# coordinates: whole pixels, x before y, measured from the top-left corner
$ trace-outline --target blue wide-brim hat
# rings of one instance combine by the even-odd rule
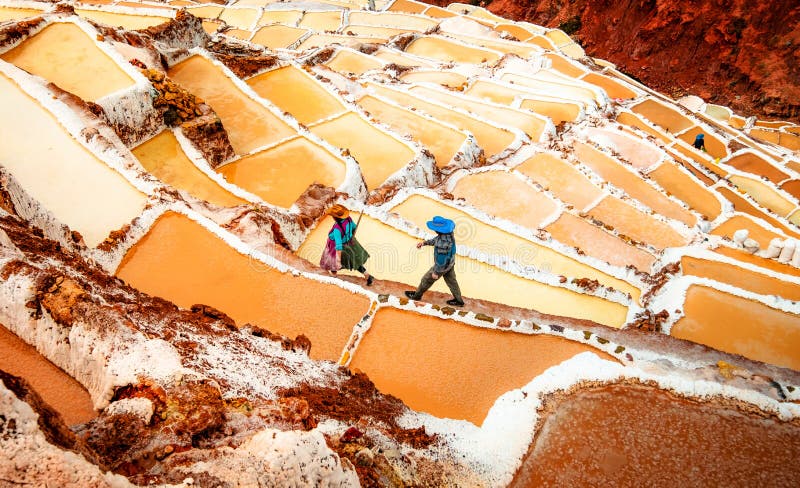
[[[704,138],[704,134],[702,133],[701,133],[696,136],[696,137],[700,139],[703,139]]]
[[[454,230],[455,226],[455,222],[449,219],[439,216],[435,216],[432,220],[427,222],[427,227],[432,230],[439,233],[450,233]]]

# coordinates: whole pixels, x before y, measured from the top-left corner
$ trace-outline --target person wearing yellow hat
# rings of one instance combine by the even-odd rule
[[[455,221],[439,216],[435,216],[432,220],[427,222],[427,227],[437,233],[436,237],[417,244],[417,249],[426,246],[434,246],[434,264],[423,277],[417,289],[413,291],[405,291],[406,296],[415,300],[421,300],[423,295],[440,277],[444,278],[445,282],[453,295],[453,299],[447,301],[447,304],[460,307],[464,305],[459,285],[456,278],[455,267],[456,246],[453,234],[455,227]]]
[[[335,221],[328,235],[326,246],[320,261],[320,266],[334,274],[342,268],[360,271],[367,280],[367,286],[371,286],[374,279],[366,270],[364,265],[371,255],[361,245],[354,236],[357,226],[349,216],[349,210],[341,204],[335,204],[327,212]]]

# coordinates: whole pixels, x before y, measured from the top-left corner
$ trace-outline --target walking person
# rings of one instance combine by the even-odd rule
[[[320,261],[320,266],[334,274],[341,268],[360,271],[365,277],[367,286],[371,286],[374,278],[366,270],[364,265],[370,256],[357,240],[354,235],[358,225],[349,217],[349,210],[340,204],[336,204],[328,210],[328,214],[335,220],[334,224],[329,232],[326,246]]]
[[[701,133],[696,136],[693,145],[696,149],[701,150],[706,153],[706,149],[704,141],[704,135],[705,134]]]
[[[434,264],[423,277],[417,290],[405,292],[406,296],[414,300],[421,300],[423,295],[439,278],[443,277],[454,298],[447,301],[447,304],[460,307],[464,305],[454,268],[456,252],[456,245],[453,233],[456,224],[451,220],[436,215],[432,220],[427,222],[427,227],[437,233],[436,237],[417,244],[417,249],[426,246],[434,246]]]

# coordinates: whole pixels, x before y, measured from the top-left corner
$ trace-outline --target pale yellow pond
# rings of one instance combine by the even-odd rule
[[[80,27],[71,23],[56,23],[45,27],[42,31],[0,56],[4,60],[56,84],[61,88],[74,94],[85,100],[93,102],[114,92],[130,87],[134,84],[134,80],[97,46],[94,39],[90,38]],[[100,72],[104,76],[96,76]]]
[[[195,197],[217,205],[226,207],[244,204],[248,202],[232,194],[204,173],[192,163],[183,151],[173,133],[166,130],[155,137],[133,149],[133,153],[147,171],[160,180],[178,189],[185,191]]]
[[[348,149],[350,153],[358,162],[368,188],[373,189],[381,185],[391,175],[412,161],[415,156],[414,150],[406,144],[393,136],[375,127],[369,122],[353,112],[348,112],[342,115],[310,127],[312,132],[335,146]]]
[[[120,174],[109,167],[75,140],[60,124],[52,114],[20,89],[12,80],[0,74],[0,107],[14,107],[14,110],[0,110],[0,161],[31,197],[37,200],[60,221],[82,234],[87,245],[93,247],[103,241],[111,231],[121,228],[142,212],[148,198],[133,186]]]

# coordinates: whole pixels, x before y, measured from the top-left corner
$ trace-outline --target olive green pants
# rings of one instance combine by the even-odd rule
[[[442,275],[439,276],[443,278],[454,298],[459,301],[463,301],[461,294],[459,285],[456,278],[455,266],[452,267]],[[431,267],[425,274],[421,280],[420,284],[415,293],[417,298],[421,299],[423,295],[439,278],[432,278],[436,267]]]

